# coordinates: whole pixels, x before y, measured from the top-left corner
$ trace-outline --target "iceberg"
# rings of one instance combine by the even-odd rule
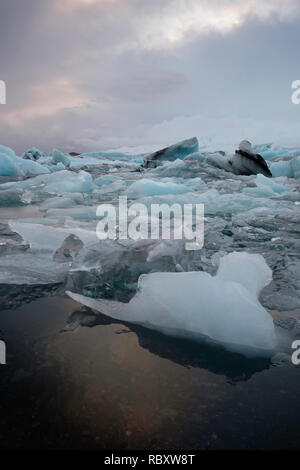
[[[276,162],[272,162],[270,165],[270,169],[273,176],[273,177],[277,177],[284,176],[292,178],[293,177],[293,173],[291,165],[291,161],[288,161],[283,160]]]
[[[48,170],[49,168],[50,172],[55,172],[65,170],[66,168],[62,162],[60,162],[55,165],[48,165]]]
[[[283,193],[288,190],[286,187],[280,184],[272,179],[268,178],[261,174],[259,174],[254,180],[257,187],[250,187],[244,188],[243,192],[247,194],[255,195],[259,197],[272,197]],[[280,178],[280,182],[284,182],[284,177]]]
[[[18,165],[17,161],[13,158],[5,153],[0,152],[0,176],[21,176],[23,175],[23,171],[21,169]]]
[[[300,156],[296,157],[294,157],[291,161],[291,166],[294,178],[299,179],[300,177]]]
[[[39,253],[26,252],[1,256],[0,277],[0,284],[19,285],[47,285],[61,283],[65,281],[68,270],[68,265],[62,263],[60,264],[52,260],[46,255]]]
[[[207,286],[221,285],[220,291],[210,291],[221,298],[227,287],[219,274],[215,277],[216,267],[212,260],[227,253],[242,250],[252,253],[261,253],[274,273],[274,280],[259,294],[264,306],[276,310],[296,309],[300,307],[299,282],[299,248],[300,194],[299,190],[300,162],[299,150],[276,149],[270,146],[254,147],[255,154],[276,150],[276,155],[269,156],[268,165],[272,169],[273,178],[268,178],[262,174],[241,175],[229,168],[232,155],[228,153],[199,150],[192,140],[166,148],[157,161],[158,165],[156,169],[135,168],[150,153],[143,148],[137,155],[114,152],[100,152],[75,156],[67,156],[58,151],[43,154],[33,147],[27,151],[28,158],[20,158],[8,147],[0,146],[0,203],[2,219],[12,227],[22,241],[16,245],[10,234],[1,236],[2,283],[38,283],[39,274],[46,285],[48,269],[50,282],[70,276],[74,282],[74,291],[87,295],[128,301],[136,290],[139,275],[155,272],[171,283],[176,272],[181,275],[184,292],[188,292],[186,276],[194,273],[196,279],[209,279]],[[118,210],[117,201],[120,195],[126,196],[130,202],[144,203],[150,212],[152,204],[205,204],[204,247],[198,252],[187,253],[184,240],[113,240],[99,241],[96,234],[98,204],[110,203]],[[81,250],[74,250],[74,235],[84,243]],[[67,158],[72,162],[68,170],[62,161],[53,162],[53,153],[56,160]],[[249,142],[241,150],[249,151]],[[172,305],[172,299],[166,299],[164,303]],[[215,332],[212,339],[220,341]],[[241,283],[248,293],[250,288]]]
[[[252,144],[246,140],[242,140],[239,146],[239,150],[236,150],[235,154],[231,157],[230,162],[231,167],[232,165],[232,171],[240,175],[244,175],[261,174],[268,177],[273,177],[264,159],[261,155],[253,153],[252,148]]]
[[[0,190],[0,207],[19,206],[24,204],[23,194],[22,191],[18,190]]]
[[[5,183],[0,186],[0,189],[15,189],[28,190],[26,189],[42,190],[49,193],[56,193],[60,194],[67,193],[88,193],[92,191],[93,187],[93,183],[91,175],[85,171],[81,171],[78,173],[66,170],[61,171],[58,173],[50,173],[48,169],[46,168],[48,174],[39,175],[22,181]],[[38,163],[24,160],[26,163],[38,165]]]
[[[180,142],[160,150],[151,154],[147,156],[144,160],[143,166],[148,168],[154,167],[164,161],[173,161],[177,159],[183,159],[190,154],[198,152],[199,148],[198,139],[194,137]]]
[[[214,153],[208,154],[205,159],[206,162],[216,167],[217,168],[222,169],[229,172],[232,172],[232,167],[229,158],[224,155],[224,154],[220,152],[216,152]]]
[[[42,157],[43,155],[43,153],[38,149],[34,147],[33,147],[29,149],[22,155],[23,160],[24,159],[26,159],[35,161]]]
[[[158,272],[140,276],[136,296],[128,303],[89,298],[67,291],[68,295],[75,300],[101,313],[118,320],[138,324],[151,329],[157,330],[165,334],[197,340],[205,338],[224,345],[229,350],[236,351],[249,355],[268,355],[273,353],[277,343],[273,321],[271,317],[259,302],[258,298],[259,292],[272,280],[272,272],[261,255],[255,254],[233,252],[221,258],[219,268],[216,275],[212,276],[205,272],[178,272],[174,273]]]
[[[21,176],[36,175],[50,173],[49,169],[45,167],[34,161],[24,159],[20,157],[16,156],[13,150],[7,147],[0,145],[0,176]]]
[[[275,177],[282,176],[286,176],[290,178],[300,179],[300,156],[296,156],[294,157],[293,157],[288,160],[282,160],[274,162],[271,163],[270,168],[273,176]]]
[[[46,181],[46,185],[44,189],[49,192],[64,193],[76,193],[80,192],[85,193],[92,191],[93,185],[92,178],[90,174],[84,171],[80,171],[79,173],[74,173],[67,170],[60,171],[58,175],[54,174],[49,176]]]
[[[61,152],[55,149],[54,149],[52,153],[52,163],[55,164],[62,163],[67,169],[71,164],[71,160],[65,155]]]
[[[6,155],[12,159],[13,160],[17,158],[15,152],[10,148],[3,145],[0,145],[0,153]]]
[[[42,211],[46,211],[53,208],[70,208],[77,205],[77,204],[81,204],[84,202],[84,198],[82,194],[83,193],[70,193],[70,196],[61,196],[55,197],[48,199],[41,204],[39,208]],[[1,191],[0,194],[1,196]]]
[[[199,190],[204,184],[200,178],[194,178],[191,183],[187,180],[168,178],[164,178],[157,180],[144,178],[140,180],[135,182],[129,187],[128,191],[128,195],[131,196],[137,195],[142,196],[150,196],[170,194],[180,194],[189,192],[195,190]]]
[[[50,173],[50,171],[47,167],[43,166],[37,162],[29,160],[25,160],[18,157],[17,158],[21,161],[18,161],[18,164],[21,170],[25,176],[37,175]]]

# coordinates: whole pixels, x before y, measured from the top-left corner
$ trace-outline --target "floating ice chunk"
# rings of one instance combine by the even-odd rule
[[[16,156],[14,152],[9,147],[0,146],[0,176],[23,176],[40,174],[49,173],[49,170],[36,162],[29,160],[25,160],[21,158]]]
[[[29,243],[31,248],[35,250],[41,250],[45,253],[48,252],[52,253],[61,245],[63,241],[66,237],[66,232],[61,229],[52,227],[48,227],[41,224],[24,223],[17,221],[10,221],[9,225],[12,230],[20,235],[23,239],[25,241]]]
[[[41,204],[39,208],[42,211],[46,211],[53,208],[68,208],[72,207],[77,204],[81,204],[84,202],[84,198],[82,194],[83,193],[73,193],[69,196],[57,197],[55,197],[48,199]],[[1,191],[0,194],[1,196]]]
[[[294,178],[300,179],[300,156],[297,157],[294,157],[291,161],[291,166],[293,173]]]
[[[23,176],[23,172],[18,164],[17,160],[6,153],[1,153],[0,151],[0,176]]]
[[[162,165],[165,167],[174,167],[181,164],[182,163],[182,159],[177,158],[176,160],[172,161],[166,161],[162,162]],[[192,154],[190,155],[196,155],[199,153],[197,152]]]
[[[84,171],[80,171],[79,173],[74,173],[66,170],[60,172],[57,174],[49,175],[49,177],[46,181],[46,185],[44,189],[49,192],[65,193],[70,192],[89,192],[93,190],[93,185],[92,178],[90,174]]]
[[[276,162],[271,163],[270,168],[273,176],[285,176],[299,179],[300,177],[300,156],[296,156],[288,160],[283,160]]]
[[[72,234],[70,234],[64,241],[61,246],[56,252],[53,259],[58,262],[70,262],[72,261],[74,256],[76,256],[84,246],[83,242],[76,235]]]
[[[95,184],[97,188],[95,192],[94,190],[94,195],[98,194],[102,196],[103,195],[116,192],[119,192],[126,189],[127,185],[125,180],[119,177],[111,175],[104,175],[94,180],[94,184]]]
[[[266,145],[261,145],[255,146],[255,151],[260,154],[266,159],[277,158],[295,157],[299,155],[300,153],[300,149],[296,147],[294,148],[286,148],[278,146],[274,144],[264,144]]]
[[[168,256],[175,257],[178,253],[183,243],[181,240],[165,240],[155,244],[153,248],[152,246],[147,257],[147,262],[151,262],[162,257],[163,256]]]
[[[29,160],[25,160],[20,158],[18,158],[18,164],[21,170],[25,176],[30,175],[35,175],[46,174],[50,173],[49,169],[47,167],[43,166],[37,162]]]
[[[180,142],[160,150],[149,155],[144,159],[144,167],[155,167],[157,163],[159,163],[167,160],[169,161],[173,161],[177,159],[184,159],[188,155],[199,151],[199,146],[197,138],[194,137]]]
[[[293,171],[291,165],[291,161],[285,161],[284,160],[280,161],[271,163],[270,168],[273,177],[285,176],[289,177],[293,177]]]
[[[151,204],[161,204],[166,203],[172,205],[173,203],[184,204],[204,204],[205,210],[205,214],[231,213],[232,214],[242,213],[249,210],[260,207],[268,208],[273,210],[278,206],[277,202],[269,198],[263,197],[251,197],[251,195],[237,192],[233,193],[221,194],[215,189],[210,189],[203,192],[190,192],[182,194],[170,195],[145,196],[138,201],[144,204],[148,207],[151,207]]]
[[[271,143],[269,143],[267,144],[258,145],[254,146],[254,151],[259,154],[263,156],[263,158],[268,159],[276,157],[285,156],[290,154],[290,150],[282,148],[275,146]]]
[[[22,198],[23,194],[22,191],[18,190],[11,190],[7,189],[9,190],[0,190],[0,207],[5,206],[7,207],[12,206],[16,206],[23,205],[24,203],[24,199]]]
[[[45,191],[51,193],[57,193],[61,194],[66,193],[91,192],[93,188],[93,184],[91,175],[83,170],[78,173],[66,170],[65,170],[58,173],[52,174],[48,171],[49,174],[43,174],[22,181],[5,183],[0,186],[0,189],[18,189],[25,190],[29,189],[34,190]],[[35,162],[29,162],[37,165],[39,164]]]
[[[205,157],[206,156],[202,153],[198,152],[195,152],[188,155],[188,156],[184,158],[185,161],[189,160],[190,161],[204,161]],[[178,159],[173,163],[177,162],[177,164],[181,162],[181,161],[182,160]]]
[[[224,257],[221,261],[220,267],[215,277],[205,272],[167,273],[160,272],[141,276],[139,280],[138,291],[134,298],[127,304],[113,301],[96,300],[69,292],[66,293],[75,300],[115,319],[140,324],[148,328],[157,330],[170,335],[199,339],[204,336],[224,345],[230,350],[243,352],[245,354],[268,354],[276,348],[276,339],[273,321],[271,317],[258,301],[257,294],[271,279],[271,273],[262,256],[245,253],[234,253]]]
[[[37,160],[43,156],[43,153],[38,149],[34,147],[33,147],[28,150],[21,156],[23,157],[21,158],[35,161]]]
[[[14,220],[9,221],[9,225],[12,231],[19,234],[30,246],[31,249],[38,250],[45,254],[48,253],[51,255],[59,248],[67,237],[72,234],[77,236],[84,243],[88,245],[97,241],[95,230],[91,231],[76,227],[65,228],[48,226],[44,223],[33,223]]]
[[[220,259],[218,271],[217,275],[220,279],[233,281],[241,284],[258,297],[261,290],[272,281],[272,272],[262,256],[258,254],[249,254],[245,252],[234,252],[225,256]]]
[[[232,171],[232,166],[231,168],[230,162],[227,156],[219,152],[215,152],[210,154],[206,156],[206,162],[220,169],[222,169],[226,171]]]
[[[0,146],[0,152],[1,154],[5,154],[6,155],[12,159],[16,159],[17,158],[15,153],[11,148],[1,145]]]
[[[49,165],[48,167],[51,172],[53,172],[62,171],[66,169],[66,168],[62,162],[60,162],[55,165]]]
[[[111,184],[119,180],[119,178],[115,176],[109,175],[106,175],[99,177],[94,180],[94,184],[101,188],[104,186],[106,186]]]
[[[171,194],[180,194],[195,190],[199,190],[203,184],[202,180],[200,178],[196,178],[190,181],[170,178],[163,178],[159,180],[149,179],[145,178],[140,180],[133,183],[128,190],[128,195],[132,195],[135,193],[144,196],[144,195],[149,196]]]
[[[251,153],[252,151],[252,146],[251,142],[248,141],[248,140],[244,140],[240,142],[239,146],[239,150],[241,150],[245,152]]]
[[[272,175],[267,164],[263,158],[259,154],[255,154],[241,150],[237,150],[234,155],[230,159],[230,164],[233,172],[240,175],[245,175],[262,174],[270,178]],[[242,147],[245,145],[243,143]]]
[[[65,263],[57,263],[48,258],[48,256],[42,253],[36,253],[27,252],[23,253],[12,254],[1,256],[0,275],[0,284],[29,285],[37,285],[59,283],[64,281],[66,277],[68,269],[68,265]]]
[[[261,197],[272,197],[276,195],[281,194],[287,191],[287,188],[279,184],[272,179],[268,178],[261,174],[259,174],[255,179],[256,187],[244,188],[243,192],[247,194],[252,194]],[[284,179],[282,177],[281,181]]]
[[[71,162],[69,158],[61,152],[55,149],[54,149],[52,153],[52,162],[53,164],[57,164],[61,162],[66,168],[70,166]]]
[[[269,188],[275,193],[280,194],[286,191],[286,188],[277,182],[273,180],[275,179],[271,179],[259,173],[255,179],[255,181],[257,186],[265,186]],[[284,182],[284,177],[280,181]]]

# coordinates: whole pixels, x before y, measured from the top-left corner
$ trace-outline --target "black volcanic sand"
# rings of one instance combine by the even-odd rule
[[[2,311],[0,315],[0,336],[7,344],[7,365],[0,367],[0,447],[19,449],[39,448],[46,449],[266,449],[300,448],[300,416],[299,397],[300,369],[287,362],[275,367],[266,359],[247,359],[240,355],[227,352],[221,348],[174,339],[140,327],[116,323],[103,316],[96,316],[93,312],[60,294],[35,300],[14,310]]]

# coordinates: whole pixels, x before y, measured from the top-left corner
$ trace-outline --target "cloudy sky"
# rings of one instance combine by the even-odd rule
[[[83,151],[135,146],[156,147],[196,135],[203,145],[227,146],[246,138],[262,141],[295,139],[300,145],[300,106],[291,104],[292,81],[300,78],[299,54],[300,32],[300,0],[41,0],[0,0],[0,79],[7,83],[7,105],[0,105],[0,143],[13,147],[19,153],[32,145],[47,151],[54,147],[67,151]]]

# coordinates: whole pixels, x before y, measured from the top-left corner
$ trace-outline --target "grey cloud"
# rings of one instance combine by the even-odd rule
[[[155,140],[153,128],[167,121],[173,122],[180,116],[186,119],[201,115],[210,119],[237,117],[248,119],[282,120],[287,123],[300,121],[300,107],[292,106],[290,100],[290,83],[299,78],[296,47],[299,42],[298,11],[296,2],[290,2],[289,15],[280,19],[281,10],[264,17],[261,5],[258,14],[248,13],[247,20],[226,34],[216,31],[206,31],[202,34],[192,29],[182,40],[170,47],[157,47],[166,39],[155,25],[156,18],[174,18],[178,1],[106,1],[68,12],[57,9],[55,1],[25,0],[1,0],[0,35],[1,68],[0,79],[6,80],[8,92],[8,104],[0,109],[0,141],[20,152],[25,148],[34,145],[47,149],[58,147],[65,149],[85,150],[143,143],[143,138]],[[49,86],[49,95],[54,94],[53,83],[63,76],[74,83],[74,95],[83,96],[81,105],[64,109],[63,105],[55,114],[24,118],[19,126],[10,126],[1,119],[1,115],[12,112],[22,115],[23,109],[43,107],[43,103],[33,91],[36,85]],[[166,140],[177,139],[177,132],[167,130],[174,127],[162,124],[160,129],[166,129]],[[201,3],[216,6],[241,5],[239,1],[209,2]],[[151,47],[155,33],[155,45]]]

